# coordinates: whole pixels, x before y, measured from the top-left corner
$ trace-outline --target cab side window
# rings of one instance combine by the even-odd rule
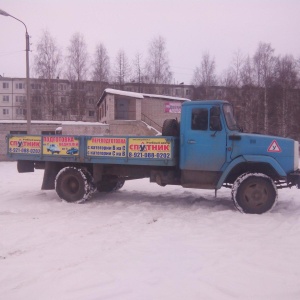
[[[208,109],[202,108],[192,109],[192,122],[191,126],[192,130],[208,130]]]
[[[212,107],[210,110],[210,119],[209,126],[211,131],[220,131],[222,130],[222,126],[220,118],[220,111],[218,107]]]

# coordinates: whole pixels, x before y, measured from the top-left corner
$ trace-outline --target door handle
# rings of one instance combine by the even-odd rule
[[[196,144],[196,141],[194,140],[188,140],[187,143],[190,144]]]

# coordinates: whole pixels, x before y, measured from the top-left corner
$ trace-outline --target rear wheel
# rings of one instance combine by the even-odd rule
[[[166,119],[163,124],[162,131],[162,136],[179,136],[180,133],[180,129],[178,121],[174,119]]]
[[[243,213],[256,214],[261,214],[269,211],[275,206],[278,197],[277,193],[277,189],[272,179],[264,174],[258,173],[246,173],[237,178],[233,186],[232,191],[232,198],[237,209]]]
[[[64,168],[57,174],[55,182],[55,188],[57,193],[60,198],[68,202],[82,202],[88,199],[94,191],[93,181],[91,175],[88,171],[80,169],[73,167]]]

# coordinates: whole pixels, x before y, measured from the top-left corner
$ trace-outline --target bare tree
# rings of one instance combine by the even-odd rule
[[[72,81],[78,81],[78,82],[86,79],[87,75],[88,67],[88,57],[87,46],[84,39],[83,35],[79,33],[75,33],[71,38],[69,47],[67,49],[68,52],[67,57],[67,71],[66,75],[69,80]]]
[[[254,86],[254,69],[251,58],[248,55],[247,58],[245,58],[243,66],[241,70],[241,81],[242,85],[247,86]]]
[[[34,70],[37,76],[37,77],[45,79],[53,79],[60,75],[61,70],[62,56],[62,51],[58,46],[55,40],[47,30],[45,30],[42,35],[37,44],[36,50],[36,54],[34,57]]]
[[[114,75],[113,73],[116,82],[119,86],[121,90],[128,79],[130,75],[131,69],[128,59],[124,50],[119,50],[115,59],[114,70]]]
[[[276,60],[275,67],[275,72],[276,80],[282,87],[287,88],[295,88],[297,84],[298,79],[297,68],[297,62],[292,55],[286,55],[282,57],[278,57]]]
[[[286,136],[289,134],[288,130],[291,118],[291,114],[293,110],[291,105],[289,110],[288,104],[292,102],[292,98],[288,102],[288,90],[296,87],[298,79],[297,68],[297,63],[293,56],[289,55],[284,55],[286,56],[276,58],[275,70],[276,82],[279,87],[280,85],[282,98],[281,103],[281,107],[278,107],[281,112],[280,125],[281,135]]]
[[[242,71],[245,60],[244,56],[239,49],[236,53],[235,51],[232,61],[231,65],[232,75],[233,73],[234,86],[236,87],[240,87],[242,83]]]
[[[96,46],[95,54],[94,52],[93,67],[93,73],[92,75],[94,80],[98,82],[96,89],[97,98],[101,97],[100,96],[103,92],[106,87],[107,87],[110,75],[110,59],[108,55],[107,50],[103,43],[101,43]]]
[[[254,69],[253,65],[252,60],[248,55],[244,61],[243,65],[240,72],[240,77],[242,88],[242,100],[241,98],[243,115],[242,117],[244,129],[251,132],[258,131],[258,121],[257,123],[258,115],[258,103],[259,103],[257,95],[257,89],[254,83]]]
[[[142,54],[138,53],[137,52],[133,61],[133,74],[132,79],[133,81],[138,83],[139,90],[137,91],[141,92],[141,84],[143,83],[144,79],[144,71],[142,65],[143,65],[142,60]]]
[[[70,96],[70,103],[69,103],[72,114],[76,116],[76,120],[82,120],[85,115],[87,107],[86,98],[86,93],[83,80],[87,79],[88,65],[88,58],[87,46],[84,39],[83,35],[79,33],[75,33],[71,38],[69,47],[67,48],[68,52],[67,57],[67,70],[66,74],[67,78],[71,81],[72,90]]]
[[[263,120],[264,118],[263,126],[265,134],[269,132],[268,124],[269,110],[267,93],[268,89],[268,86],[270,86],[274,72],[275,57],[273,56],[274,50],[271,46],[271,44],[263,43],[259,43],[258,48],[253,58],[254,66],[256,73],[257,86],[264,88],[264,96],[263,101],[264,111],[264,115]]]
[[[297,72],[298,79],[297,82],[297,88],[300,88],[300,57],[296,60]]]
[[[62,62],[62,51],[58,46],[55,40],[46,29],[42,34],[42,35],[37,44],[36,50],[36,54],[34,57],[34,69],[36,76],[40,78],[45,80],[42,85],[33,83],[31,88],[32,92],[32,100],[35,105],[41,107],[33,109],[33,117],[40,118],[45,118],[46,114],[51,116],[52,121],[57,114],[58,110],[58,93],[55,93],[53,79],[58,78],[62,70],[61,64]],[[43,101],[36,101],[42,99],[40,98],[44,98]],[[44,92],[41,95],[41,90]]]
[[[202,57],[201,65],[194,70],[193,81],[192,81],[195,86],[199,86],[203,87],[207,90],[208,87],[213,86],[217,84],[217,81],[215,71],[215,60],[210,58],[210,57],[209,53],[205,53]]]
[[[223,86],[228,87],[234,87],[236,83],[234,73],[233,74],[232,68],[228,68],[228,69],[224,71],[219,79],[219,83]]]
[[[108,55],[107,50],[103,43],[101,43],[96,46],[96,50],[94,55],[93,68],[93,80],[101,82],[107,81],[109,80],[110,68],[110,60]]]
[[[159,36],[154,38],[150,44],[148,52],[148,58],[146,64],[147,76],[150,83],[159,84],[167,84],[171,82],[172,78],[172,72],[170,71],[170,67],[169,63],[168,54],[166,50],[166,42],[164,38]]]

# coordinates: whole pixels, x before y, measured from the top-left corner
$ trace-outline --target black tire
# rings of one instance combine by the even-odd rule
[[[163,124],[162,131],[162,136],[179,136],[180,133],[180,129],[178,121],[174,119],[166,119]]]
[[[270,211],[275,205],[277,201],[278,196],[276,187],[272,179],[266,175],[261,173],[246,173],[237,178],[233,186],[232,191],[232,198],[237,209],[243,213],[256,214],[261,214]]]
[[[92,182],[92,177],[88,171],[83,170],[73,167],[65,167],[57,174],[55,182],[55,188],[57,193],[60,198],[68,202],[82,202],[87,200],[91,195],[95,191]]]
[[[97,188],[98,192],[113,192],[118,190],[122,188],[125,182],[123,179],[114,179],[110,181],[108,180],[104,180],[97,184]]]

